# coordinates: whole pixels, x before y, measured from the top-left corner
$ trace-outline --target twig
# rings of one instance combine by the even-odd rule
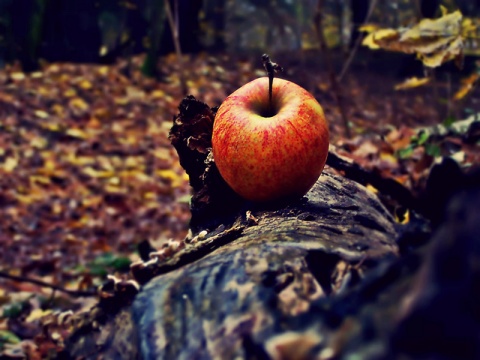
[[[358,36],[355,42],[354,46],[349,55],[343,66],[343,67],[338,77],[338,82],[340,82],[347,72],[357,52],[360,47],[362,41],[362,37]],[[377,2],[377,0],[373,0],[370,2],[370,6],[366,17],[364,23],[368,23],[372,15]]]
[[[323,31],[322,11],[323,9],[323,0],[318,0],[315,15],[315,25],[317,33],[318,40],[320,44],[320,50],[324,53],[325,57],[325,61],[329,75],[331,85],[337,104],[339,108],[344,126],[345,131],[345,135],[347,138],[351,138],[351,134],[347,115],[340,86],[338,82],[337,78],[333,64],[330,51],[326,43]]]
[[[165,9],[170,28],[171,28],[172,37],[180,69],[179,73],[180,79],[183,95],[187,95],[188,89],[185,78],[184,73],[184,65],[179,38],[179,33],[177,25],[173,17],[172,11],[170,5],[169,0],[165,0]],[[176,16],[178,16],[178,7],[177,0],[175,0],[175,9],[177,13]]]
[[[72,296],[83,297],[87,297],[96,296],[98,292],[94,291],[68,290],[62,287],[39,280],[31,278],[13,275],[0,271],[0,278],[4,278],[19,282],[23,282],[30,283],[65,293]]]
[[[447,119],[451,118],[452,114],[453,107],[452,96],[452,84],[451,73],[449,72],[446,73],[447,81],[447,97],[446,95],[447,101],[447,105],[446,103],[447,111],[447,115],[445,119],[440,119],[443,121]]]

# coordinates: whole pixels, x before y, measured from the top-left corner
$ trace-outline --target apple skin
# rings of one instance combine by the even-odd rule
[[[273,115],[269,112],[268,77],[261,77],[246,84],[227,97],[218,110],[214,121],[212,139],[212,149],[215,162],[222,177],[235,192],[247,200],[258,202],[273,201],[304,196],[309,191],[319,177],[324,167],[328,153],[329,139],[328,127],[322,107],[310,93],[301,87],[289,81],[277,78],[273,79]]]

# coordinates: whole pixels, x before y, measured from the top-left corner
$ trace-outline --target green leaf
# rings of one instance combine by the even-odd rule
[[[14,303],[4,307],[3,312],[3,317],[10,318],[15,318],[19,316],[21,314],[22,310],[23,307],[21,303]]]
[[[455,117],[451,116],[448,116],[443,122],[442,124],[446,127],[448,128],[456,121]]]
[[[407,159],[411,157],[413,153],[414,148],[413,146],[409,146],[406,148],[398,150],[397,155],[400,159]]]
[[[180,203],[183,203],[190,204],[190,203],[192,196],[190,195],[185,195],[181,196],[177,201]]]
[[[418,135],[418,141],[417,143],[418,145],[422,145],[426,143],[430,136],[427,132],[423,131],[420,131]]]
[[[130,259],[126,257],[122,256],[117,256],[112,253],[105,253],[98,257],[93,260],[88,266],[89,271],[91,275],[98,276],[103,276],[107,275],[112,268],[118,271],[127,271],[131,263]]]
[[[0,344],[8,343],[9,344],[17,344],[21,342],[21,340],[18,336],[11,332],[7,330],[0,330]]]
[[[437,157],[441,156],[441,147],[436,144],[431,143],[427,143],[426,145],[425,143],[425,150],[427,154],[433,157]]]
[[[110,265],[116,270],[119,271],[128,271],[130,267],[131,263],[130,259],[126,257],[115,257],[117,258],[113,259]]]

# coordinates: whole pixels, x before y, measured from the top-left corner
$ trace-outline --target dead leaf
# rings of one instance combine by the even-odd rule
[[[414,88],[425,85],[425,84],[429,83],[431,79],[427,77],[421,78],[413,77],[405,80],[403,83],[395,85],[394,89],[397,90],[404,90]]]
[[[425,66],[432,67],[437,67],[446,62],[462,56],[464,44],[462,28],[463,20],[462,12],[458,11],[444,15],[437,19],[424,19],[412,27],[395,29],[390,28],[373,30],[371,27],[363,31],[371,31],[365,38],[362,44],[372,49],[382,49],[412,54],[415,53]]]
[[[466,78],[462,80],[462,83],[460,89],[454,94],[453,99],[457,101],[462,99],[468,94],[471,92],[477,82],[479,78],[479,73],[475,72]]]

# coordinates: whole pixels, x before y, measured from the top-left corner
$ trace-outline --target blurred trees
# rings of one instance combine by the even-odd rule
[[[144,71],[153,75],[158,55],[174,51],[171,29],[166,20],[164,0],[0,0],[0,66],[18,59],[26,71],[35,70],[41,57],[48,61],[111,62],[118,57],[143,52],[147,53]],[[178,32],[182,52],[195,52],[203,50],[255,51],[268,52],[297,50],[319,47],[314,26],[313,15],[317,0],[169,0]],[[374,7],[370,21],[389,26],[405,26],[421,17],[435,17],[438,13],[438,4],[442,3],[451,9],[459,7],[461,11],[470,16],[478,16],[480,0],[393,0],[388,2],[380,1]],[[360,34],[357,28],[365,21],[372,0],[326,0],[324,6],[325,11],[322,15],[326,40],[329,46],[351,46]]]
[[[18,59],[25,71],[31,71],[38,67],[40,57],[49,61],[99,62],[112,62],[116,57],[141,52],[148,52],[148,62],[155,62],[158,54],[173,51],[171,32],[166,24],[163,0],[10,0],[0,0],[0,66]],[[199,32],[199,23],[202,0],[170,0],[179,29],[181,44],[185,51],[200,51]]]

